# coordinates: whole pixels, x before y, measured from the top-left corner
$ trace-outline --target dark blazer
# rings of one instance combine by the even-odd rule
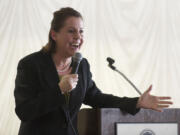
[[[50,54],[46,53],[45,54],[42,50],[27,56],[19,61],[15,83],[15,88],[14,92],[16,105],[15,111],[21,122],[19,133],[19,135],[74,135],[71,127],[67,117],[66,108],[65,98],[60,89],[58,85],[59,79],[55,66]],[[134,114],[137,112],[136,106],[138,98],[129,98],[125,97],[121,98],[112,95],[104,94],[97,88],[94,82],[91,78],[90,67],[86,59],[84,57],[80,64],[78,72],[79,81],[75,89],[70,92],[69,110],[71,119],[77,133],[77,114],[82,104],[83,103],[91,106],[95,108],[103,107],[114,108],[119,108],[129,113]]]

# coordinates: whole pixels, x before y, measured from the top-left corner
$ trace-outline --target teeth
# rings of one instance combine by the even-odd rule
[[[72,46],[74,46],[78,47],[80,45],[76,44],[72,44]]]

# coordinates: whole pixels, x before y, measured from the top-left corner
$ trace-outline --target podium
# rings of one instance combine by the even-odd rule
[[[177,125],[177,134],[180,135],[180,109],[174,109],[176,108],[170,109],[164,109],[164,111],[162,112],[158,112],[151,110],[145,109],[141,109],[136,115],[132,115],[121,111],[120,109],[116,108],[102,108],[98,109],[81,109],[78,115],[78,127],[79,135],[116,135],[116,123],[163,123],[176,123]]]

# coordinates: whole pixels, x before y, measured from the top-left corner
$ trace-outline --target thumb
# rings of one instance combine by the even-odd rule
[[[73,79],[78,78],[78,74],[71,74],[71,76]]]
[[[145,93],[150,93],[150,92],[152,89],[152,84],[151,84],[148,89],[147,89]]]

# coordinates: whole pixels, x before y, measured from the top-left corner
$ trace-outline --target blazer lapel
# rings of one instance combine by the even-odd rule
[[[43,69],[42,74],[44,77],[46,84],[47,82],[46,86],[47,85],[49,89],[59,91],[60,93],[60,89],[58,85],[59,81],[59,77],[55,67],[54,63],[50,54],[46,54],[42,52],[43,53],[43,57],[44,57],[42,61],[42,65],[41,63]],[[66,104],[62,106],[62,110],[64,111],[66,118],[67,122],[68,121],[67,110],[67,108]]]
[[[58,84],[59,83],[59,79],[54,63],[50,54],[46,54],[42,52],[44,57],[42,61],[42,70],[43,68],[42,73],[43,71],[42,75],[43,75],[46,82],[49,87],[50,88],[55,89],[60,91]]]

